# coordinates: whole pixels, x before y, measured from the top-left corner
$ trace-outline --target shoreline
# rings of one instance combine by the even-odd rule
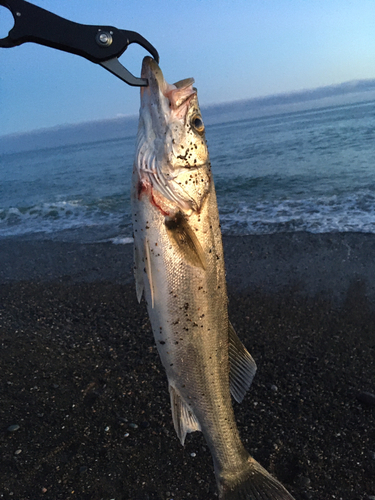
[[[305,297],[323,296],[338,306],[346,300],[347,293],[354,287],[361,287],[365,296],[371,303],[375,301],[375,234],[361,233],[329,233],[315,234],[304,232],[278,233],[265,235],[223,236],[224,251],[228,288],[239,291],[258,291],[264,293],[274,293],[291,288]],[[109,281],[119,284],[133,284],[133,245],[131,244],[61,242],[49,240],[29,240],[10,238],[0,240],[0,284],[19,281],[85,283],[100,281]]]

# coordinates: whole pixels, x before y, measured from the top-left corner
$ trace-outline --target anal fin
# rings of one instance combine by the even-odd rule
[[[169,385],[170,396],[172,413],[173,421],[176,433],[182,445],[184,445],[186,434],[192,432],[201,430],[200,425],[193,412],[181,397],[177,390],[171,385]]]
[[[228,330],[229,344],[229,353],[230,375],[229,374],[230,381],[230,390],[232,395],[237,402],[241,403],[245,395],[251,384],[257,369],[255,361],[239,339],[231,323],[229,322]]]

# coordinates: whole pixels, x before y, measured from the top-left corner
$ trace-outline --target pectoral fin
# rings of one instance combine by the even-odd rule
[[[201,245],[194,231],[186,220],[183,214],[179,211],[174,217],[165,219],[165,224],[170,241],[175,246],[177,250],[186,260],[189,264],[206,270],[206,259]]]
[[[170,396],[173,421],[176,433],[182,445],[184,445],[186,434],[192,432],[201,430],[199,423],[192,411],[189,407],[181,397],[177,390],[171,385],[169,385]]]
[[[250,354],[246,349],[238,337],[231,323],[229,322],[228,334],[229,338],[229,348],[230,380],[230,390],[232,395],[237,402],[241,403],[252,382],[257,368],[254,360]]]

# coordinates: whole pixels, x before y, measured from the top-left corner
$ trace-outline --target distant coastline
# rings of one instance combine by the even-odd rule
[[[287,93],[277,94],[261,97],[215,104],[201,105],[206,125],[212,125],[234,121],[238,121],[239,112],[244,119],[264,117],[287,113],[328,108],[334,106],[371,102],[375,100],[375,79],[349,81],[341,84]],[[134,136],[136,135],[138,117],[135,115],[75,124],[69,124],[22,133],[0,136],[0,155],[78,144],[95,142]]]

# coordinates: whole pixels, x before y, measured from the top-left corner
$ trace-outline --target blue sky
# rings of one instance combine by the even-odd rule
[[[375,0],[369,0],[152,0],[82,0],[78,1],[34,0],[33,3],[68,19],[85,24],[110,25],[139,32],[156,47],[160,55],[160,64],[168,82],[173,82],[191,76],[195,78],[201,105],[209,104],[329,85],[357,79],[375,78]],[[0,135],[71,123],[109,118],[138,113],[140,89],[128,86],[102,68],[80,57],[30,43],[11,49],[0,49]],[[145,50],[133,45],[122,55],[121,62],[138,77]],[[0,38],[6,36],[13,23],[9,11],[0,6]]]

